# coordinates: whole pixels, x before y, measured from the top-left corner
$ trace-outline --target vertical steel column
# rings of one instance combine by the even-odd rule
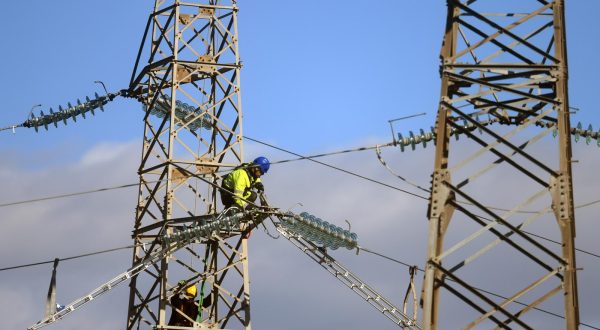
[[[130,93],[143,102],[146,111],[142,157],[139,169],[140,187],[133,236],[136,246],[132,263],[136,264],[161,247],[160,235],[178,231],[214,218],[218,211],[217,198],[221,175],[243,161],[242,114],[239,76],[241,63],[238,51],[237,10],[236,0],[209,0],[199,1],[155,0],[154,10],[148,20],[130,83]],[[206,237],[168,256],[131,280],[127,329],[168,329],[169,315],[178,312],[170,304],[170,298],[189,285],[196,284],[199,294],[203,287],[206,300],[210,294],[211,305],[203,309],[197,319],[188,319],[194,325],[209,329],[237,328],[250,329],[249,282],[246,235],[237,228],[213,237]],[[185,285],[177,285],[181,279]]]
[[[567,93],[567,63],[564,21],[564,1],[469,1],[447,0],[448,15],[441,55],[441,95],[436,124],[436,151],[428,216],[429,220],[428,254],[422,294],[423,329],[452,328],[539,328],[556,321],[543,319],[548,316],[534,311],[538,305],[565,308],[566,329],[578,329],[578,309],[575,252],[575,226],[572,189],[569,108]],[[552,245],[524,230],[537,221],[535,229],[555,235],[562,245]],[[479,117],[491,119],[504,125],[479,125]],[[535,123],[553,123],[557,129],[536,127]],[[453,132],[469,137],[460,141],[451,137]],[[558,144],[548,133],[557,136]],[[501,293],[501,298],[488,292]]]
[[[565,309],[568,329],[578,329],[579,322],[576,266],[575,243],[575,224],[571,161],[572,155],[570,133],[571,129],[570,122],[570,110],[568,98],[568,70],[564,5],[564,0],[556,0],[554,7],[554,19],[555,23],[554,36],[556,43],[556,56],[559,61],[556,88],[559,105],[557,110],[560,163],[560,174],[557,186],[557,191],[553,191],[553,200],[554,212],[561,230],[563,256],[567,262],[564,272],[564,291]]]

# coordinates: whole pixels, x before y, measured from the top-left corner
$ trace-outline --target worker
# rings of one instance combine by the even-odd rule
[[[192,285],[184,289],[182,293],[178,293],[171,297],[170,302],[173,309],[168,325],[190,327],[194,326],[194,322],[189,320],[191,319],[195,321],[198,314],[198,307],[194,301],[197,294],[197,290],[196,285]],[[183,286],[186,282],[181,280],[177,286]],[[183,315],[184,313],[188,318]]]
[[[231,172],[224,177],[220,194],[222,202],[225,208],[236,207],[243,211],[253,207],[258,193],[264,192],[264,186],[259,177],[267,173],[270,167],[270,161],[266,158],[261,156],[254,159],[253,163],[246,163],[237,167]],[[253,191],[254,188],[257,192]]]

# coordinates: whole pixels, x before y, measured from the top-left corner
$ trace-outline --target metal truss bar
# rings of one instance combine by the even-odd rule
[[[230,16],[234,16],[233,15],[235,11],[236,10],[232,10],[232,11],[226,13],[221,15],[222,16],[218,16],[217,19],[221,21],[225,18]]]
[[[525,71],[510,71],[494,76],[483,76],[478,80],[488,82],[497,81],[508,80],[516,78],[525,78],[530,79],[535,76],[540,74],[549,75],[549,70],[527,70]],[[463,73],[459,76],[465,76]]]
[[[150,199],[154,201],[161,214],[164,210],[164,206],[159,203],[155,198],[156,191],[161,188],[162,184],[161,183],[167,171],[163,171],[161,175],[159,180],[157,181],[153,191],[149,192],[149,195],[144,198],[143,202],[145,203],[141,211],[139,216],[136,216],[136,227],[138,227],[141,222],[142,216],[149,213],[153,220],[157,220],[157,217],[149,211],[149,208],[151,203]],[[140,189],[144,188],[150,190],[144,181],[144,185]],[[138,203],[137,209],[139,210],[140,205]],[[134,228],[134,233],[138,229]],[[141,196],[141,191],[140,194]]]
[[[317,246],[313,243],[305,239],[301,236],[292,234],[277,223],[276,227],[278,232],[295,246],[316,262],[371,305],[397,325],[403,328],[414,329],[421,329],[420,325],[414,323],[414,321],[377,292],[328,254],[325,249]]]
[[[232,83],[228,78],[227,80],[223,73],[219,72],[219,77],[220,75],[222,80],[224,80],[227,84],[227,88],[225,89],[221,81],[217,79],[215,80],[216,86],[220,89],[223,94],[227,95],[231,95],[233,94],[238,95],[239,91],[236,84]],[[240,110],[238,105],[234,102],[230,100],[230,105],[233,107],[235,111],[239,113]],[[237,78],[237,70],[236,70],[232,73],[231,80],[235,81]],[[233,92],[231,92],[231,88],[235,88]],[[221,105],[222,108],[225,105]]]
[[[160,125],[158,129],[153,135],[152,140],[146,151],[145,155],[142,159],[140,166],[140,171],[142,171],[142,167],[144,167],[146,162],[147,162],[149,157],[154,149],[154,146],[160,139],[161,132],[163,129],[170,116],[169,115],[165,115],[165,116],[162,120]],[[147,110],[147,114],[149,114],[151,109],[150,106]],[[164,83],[165,80],[160,84]],[[164,154],[164,149],[163,152]]]
[[[220,247],[219,248],[219,249],[225,256],[230,258],[230,262],[229,264],[233,267],[227,267],[229,268],[227,271],[231,270],[229,269],[236,271],[239,276],[243,276],[243,272],[239,269],[239,263],[245,261],[246,257],[240,257],[240,259],[238,260],[234,260],[237,253],[233,251],[231,255],[228,255],[226,251]],[[221,279],[217,283],[222,283],[224,279],[224,274]]]
[[[519,17],[529,15],[528,13],[517,13],[515,12],[511,13],[491,12],[480,12],[480,14],[486,17]],[[551,16],[554,14],[546,13],[542,13],[538,15],[541,16]],[[463,16],[472,16],[468,14],[467,14],[463,14]],[[542,1],[537,1],[540,2]],[[548,3],[543,3],[546,4]]]
[[[452,191],[457,194],[461,196],[481,210],[491,216],[494,220],[499,222],[510,229],[516,233],[531,244],[538,248],[556,260],[562,264],[560,265],[565,265],[566,263],[562,258],[551,251],[519,230],[514,226],[497,215],[488,208],[478,202],[462,191],[458,189],[448,182],[444,180],[444,184]],[[477,216],[473,214],[455,202],[450,202],[458,209],[463,209],[461,210],[471,217],[480,221]],[[549,271],[553,270],[550,267]],[[492,228],[491,231],[495,231]]]
[[[490,148],[490,151],[508,163],[512,165],[541,185],[547,188],[550,187],[548,183],[535,175],[511,159],[507,157],[501,152],[494,148]],[[473,140],[485,147],[489,146],[487,143],[468,130],[457,124],[449,120],[448,124],[454,128],[469,136]]]
[[[458,29],[458,31],[463,39],[468,48],[470,49],[469,52],[475,63],[481,62],[477,57],[473,49],[471,49],[471,45],[465,34],[463,30],[459,24]],[[493,96],[496,101],[499,101],[498,97],[495,92],[494,94],[493,92]],[[484,78],[485,76],[485,75],[482,71],[481,74]],[[464,71],[460,73],[464,75],[466,74]]]
[[[533,84],[545,83],[549,80],[546,78],[530,79],[527,81],[511,84],[506,86],[498,84],[485,83],[477,79],[469,78],[465,76],[453,73],[447,70],[443,73],[450,78],[454,82],[467,81],[467,84],[479,85],[488,87],[487,91],[482,88],[475,94],[467,94],[458,90],[452,92],[460,97],[448,100],[447,103],[455,104],[462,101],[471,102],[471,100],[477,99],[491,94],[495,96],[497,92],[506,91],[511,92],[518,95],[523,96],[527,99],[537,99],[542,98],[546,95],[553,95],[555,94],[549,93],[542,95],[535,95],[533,98],[532,95],[526,96],[527,93],[521,92],[514,88],[529,88]],[[518,112],[523,112],[523,110],[519,108]],[[544,100],[544,103],[549,103]],[[509,102],[503,102],[504,104]]]
[[[446,105],[451,108],[453,112],[459,114],[463,118],[479,128],[482,131],[487,133],[493,137],[498,141],[500,141],[514,151],[525,158],[538,166],[553,176],[558,176],[558,173],[557,173],[544,164],[523,151],[522,149],[516,146],[496,133],[480,123],[476,120],[449,104]]]
[[[480,313],[483,314],[487,311],[481,307],[460,292],[449,285],[444,281],[439,281],[438,284],[447,289],[451,293],[453,294]],[[502,328],[510,330],[512,329],[506,325],[501,321],[492,315],[488,318],[498,325],[498,328]]]
[[[493,90],[498,90],[507,92],[523,96],[530,99],[534,99],[548,103],[555,104],[559,104],[559,102],[553,99],[543,97],[521,91],[517,89],[498,84],[494,84],[478,79],[472,78],[451,72],[445,70],[444,74],[451,78],[455,80],[461,81],[465,81],[477,85],[485,86]],[[523,83],[511,85],[508,86],[517,87],[524,87],[528,84],[549,81],[551,77],[546,78],[532,79]],[[456,101],[452,99],[453,103]]]
[[[458,7],[491,26],[497,29],[503,33],[513,38],[529,48],[533,51],[551,60],[556,63],[560,61],[546,52],[544,51],[513,33],[510,30],[503,27],[483,16],[467,6],[466,6],[457,0],[448,0]],[[551,3],[547,3],[543,8],[547,7],[551,7]]]
[[[152,310],[148,307],[148,303],[155,300],[159,296],[158,294],[151,297],[158,285],[159,281],[155,280],[152,286],[144,298],[138,290],[134,291],[140,301],[139,305],[135,306],[136,314],[129,320],[132,325],[135,323],[134,320],[139,320],[144,309],[148,312],[153,319],[154,323],[158,321],[158,318]],[[135,281],[135,278],[131,279]]]
[[[241,275],[239,271],[235,266],[235,265],[240,262],[244,260],[241,259],[236,261],[234,260],[236,256],[237,252],[233,251],[230,255],[227,255],[226,251],[223,250],[221,246],[219,246],[219,250],[227,257],[227,265],[230,266],[230,265],[233,267],[228,267],[226,271],[225,271],[221,274],[220,278],[217,279],[216,283],[222,284],[225,279],[225,275],[226,276],[230,268],[233,268],[237,270],[239,275]],[[241,242],[241,238],[239,241]],[[238,247],[240,246],[239,244]]]
[[[219,291],[219,296],[224,297],[226,296],[234,300],[234,301],[238,300],[242,300],[240,298],[227,290],[220,285],[216,283],[212,283],[213,287],[217,288]],[[222,300],[225,301],[225,299]]]
[[[234,46],[233,39],[231,43],[227,42],[226,41],[228,36],[233,34],[230,31],[233,25],[234,21],[233,13],[232,12],[227,14],[220,17],[219,16],[218,22],[221,22],[222,19],[228,16],[232,16],[227,27],[225,28],[227,32],[226,36],[224,36],[218,49],[220,50],[217,53],[216,60],[218,61],[221,55],[220,54],[224,51],[226,43],[229,46],[226,48],[231,48],[233,44]],[[237,54],[237,51],[235,49],[231,49],[234,54]]]
[[[180,135],[177,135],[174,137],[181,147],[183,147],[189,154],[189,155],[193,157],[196,156],[196,152],[191,149],[179,136]],[[179,130],[185,128],[183,127],[187,128],[187,124],[183,125],[182,125],[180,129],[177,129],[176,128],[176,132],[179,132]],[[189,121],[188,124],[192,122],[190,121]]]
[[[521,60],[526,63],[534,63],[532,61],[505,45],[489,35],[483,32],[476,27],[457,17],[455,20],[461,25],[466,27],[477,34],[482,37],[489,42],[499,47],[500,49],[513,55]]]
[[[463,240],[459,242],[441,254],[438,258],[441,260],[463,247],[467,244],[472,241],[491,228],[500,223],[498,222],[492,221],[475,232]],[[514,214],[542,196],[547,193],[546,189],[543,189],[533,195],[529,198],[523,203],[514,208],[508,212],[504,213],[502,216],[503,219],[506,219],[510,217]]]
[[[232,93],[225,96],[218,101],[213,104],[208,108],[205,110],[207,113],[215,108],[219,105],[226,103],[226,101],[230,101],[231,103],[230,99],[234,97],[237,93]],[[224,126],[226,125],[216,117],[215,117],[211,115],[213,119],[213,121],[220,123]],[[187,123],[186,125],[182,125],[174,131],[178,132],[183,129],[187,128]],[[215,125],[212,126],[216,126],[216,123]]]
[[[221,328],[225,328],[231,316],[236,316],[240,322],[240,323],[244,324],[245,323],[237,314],[245,308],[243,305],[245,301],[246,300],[241,298],[244,293],[244,287],[242,286],[239,290],[233,303],[230,307],[229,305],[229,310],[227,314],[223,319],[221,324]],[[236,310],[237,309],[235,309],[238,303],[240,304],[240,308]]]
[[[165,88],[166,84],[170,84],[166,78],[168,77],[172,70],[174,57],[172,55],[170,58],[166,58],[160,61],[150,65],[145,68],[156,65],[156,67],[162,67],[167,64],[166,69],[160,78],[154,72],[152,75],[148,80],[149,80],[148,84],[150,84],[150,80],[156,80],[161,82],[158,86],[157,91],[153,96],[147,107],[145,116],[144,117],[144,121],[151,128],[154,135],[160,135],[155,132],[151,124],[149,123],[148,118],[150,115],[151,111],[147,111],[156,107],[157,107],[157,103],[164,103],[166,108],[170,102],[166,102],[166,97],[163,92]],[[144,92],[149,93],[150,91],[148,86]],[[164,62],[159,65],[158,66],[159,62]],[[169,116],[165,113],[165,117]],[[164,71],[164,68],[160,69]],[[142,77],[140,74],[140,79]],[[160,129],[158,132],[160,133]]]
[[[164,38],[168,43],[168,39],[164,35],[169,31],[165,31],[165,28],[159,25],[160,36],[159,36],[158,40],[152,42],[152,48],[149,58],[149,63],[152,63],[156,54],[160,47],[159,46]],[[157,16],[164,12],[172,9],[176,7],[176,5],[172,5],[158,12],[153,13],[151,16],[156,24],[158,25],[158,22],[156,22],[156,16]],[[164,26],[167,27],[175,15],[175,11],[172,11],[169,16]]]
[[[180,2],[179,4],[180,6],[195,7],[200,8],[215,9],[219,9],[237,11],[237,6],[231,6],[215,5],[211,5],[194,3],[184,2]]]
[[[182,40],[182,42],[185,44],[178,49],[178,52],[182,52],[192,41],[198,37],[200,38],[202,43],[207,47],[208,47],[206,40],[201,36],[201,33],[210,26],[208,23],[205,24],[198,30],[192,26],[192,23],[199,19],[197,15],[191,22],[182,29],[183,30],[190,28],[194,31],[194,35],[191,37],[186,41]]]
[[[233,63],[226,63],[212,62],[194,61],[196,62],[182,60],[178,60],[177,63],[184,66],[192,68],[197,68],[201,66],[211,66],[223,68],[239,69],[240,65]]]
[[[149,16],[154,18],[157,16],[164,15],[162,14],[177,7],[177,4],[174,4],[169,6],[154,12]]]
[[[149,191],[149,197],[153,200],[154,200],[156,192],[160,189],[163,184],[162,183],[163,180],[166,174],[166,171],[162,171],[158,181],[155,182],[156,184],[154,188],[150,193]],[[148,210],[150,206],[151,202],[150,200],[146,200],[146,201],[143,208],[139,214],[136,219],[136,223],[139,223]],[[155,200],[157,206],[160,208],[160,204]]]
[[[476,55],[473,50],[472,48],[471,50],[472,45],[471,44],[460,25],[458,27],[458,31],[460,34],[467,47],[467,49],[463,50],[463,54],[469,53],[475,63],[478,63],[479,61]]]
[[[548,71],[555,70],[559,67],[556,65],[532,64],[510,63],[503,63],[499,64],[489,63],[473,63],[475,64],[467,63],[446,63],[442,65],[446,68],[461,68],[468,69],[472,71],[489,70],[515,69],[518,70],[524,69],[541,70],[546,70]]]
[[[178,258],[174,256],[171,257],[173,258],[175,263],[179,264],[181,267],[186,269],[191,272],[196,272],[196,271],[193,267],[182,261]]]
[[[217,50],[216,55],[218,59],[225,50],[234,46],[234,40],[228,41],[229,36],[232,35],[230,30],[233,25],[233,16],[229,21],[227,26],[224,25],[221,19],[217,19],[216,22],[215,29],[219,34],[221,38],[221,42]],[[231,49],[232,53],[236,53],[234,49]]]
[[[500,239],[508,244],[529,258],[548,271],[552,271],[554,269],[552,267],[545,263],[525,249],[520,246],[512,240],[508,238],[510,233],[504,234],[491,227],[489,231]],[[467,210],[458,204],[457,203],[453,203],[456,209],[462,212],[470,218],[481,225],[481,226],[485,226],[485,222],[476,215]],[[453,267],[453,269],[458,269],[463,266],[460,262],[459,264]],[[520,233],[518,230],[513,230],[513,232]],[[562,278],[562,276],[560,274],[556,276]]]
[[[470,46],[457,54],[450,58],[451,61],[455,61],[458,57],[459,58],[463,55],[468,51],[472,51],[482,45],[491,40],[494,40],[504,32],[500,30],[480,41],[473,46]],[[546,10],[550,6],[545,6],[533,12],[532,12],[516,21],[507,26],[505,30],[510,30],[518,26],[536,16],[540,13]],[[456,19],[463,25],[468,24],[459,18]],[[509,49],[513,49],[508,47],[504,45],[503,49],[504,48]],[[470,29],[474,30],[475,28],[471,26]],[[484,34],[479,29],[476,30]]]
[[[461,286],[466,289],[472,294],[476,296],[495,309],[506,316],[526,329],[534,330],[532,328],[512,314],[493,301],[482,294],[477,290],[444,268],[439,264],[433,261],[427,262],[432,265],[437,269],[441,271],[444,275],[449,277],[455,282]]]
[[[225,74],[226,73],[229,71],[217,71],[218,77],[220,77],[222,81],[223,81],[229,85],[234,86],[235,88],[236,84],[229,79],[228,78]],[[221,85],[221,81],[218,80],[216,81],[222,91],[223,89]],[[237,92],[235,89],[233,93],[230,94],[236,94]]]
[[[183,52],[181,51],[187,50],[192,53],[198,58],[200,58],[201,54],[197,52],[191,44],[190,44],[185,40],[178,36],[179,42],[182,46],[178,49],[178,52]],[[182,31],[185,30],[185,26],[182,30]],[[207,63],[205,62],[197,62],[200,63]],[[186,76],[186,78],[188,77],[190,76]]]
[[[196,223],[202,225],[206,223],[210,220],[215,219],[214,215],[209,214],[207,215],[197,216],[185,217],[169,219],[168,221],[170,226],[179,224]],[[164,226],[164,222],[156,222],[138,229],[134,231],[133,235],[138,236],[144,233]]]
[[[480,106],[480,108],[485,107],[496,107],[502,109],[512,110],[521,114],[525,114],[530,116],[536,113],[533,111],[525,111],[528,110],[510,105],[516,100],[509,100],[502,102],[497,102],[483,98],[477,97],[473,97],[475,98],[471,98],[469,102],[474,103],[478,102],[486,105]],[[531,108],[537,110],[542,108],[548,102],[540,102],[538,105],[537,107],[533,107]],[[556,118],[549,117],[545,117],[542,119],[552,122],[556,122]],[[530,98],[523,98],[523,104],[525,100]],[[465,95],[467,94],[462,94],[457,92],[458,95]],[[552,94],[543,94],[546,95],[554,95]],[[497,117],[499,115],[493,114]],[[541,107],[539,104],[542,104]]]
[[[136,76],[134,81],[133,79],[129,86],[129,91],[132,92],[136,93],[136,91],[134,91],[135,86],[138,86],[143,77],[150,72],[155,69],[160,68],[164,66],[168,63],[172,61],[174,57],[173,56],[169,56],[162,59],[153,63],[151,63],[145,66],[137,77]],[[142,90],[142,92],[147,92],[147,90]],[[153,102],[150,104],[154,104],[154,100]],[[155,98],[156,100],[156,96],[155,94]]]
[[[503,136],[501,140],[498,140],[479,150],[456,165],[449,170],[452,172],[454,172],[461,168],[470,162],[484,154],[484,153],[489,151],[489,149],[498,145],[503,141],[507,140],[526,128],[538,121],[542,117],[551,112],[552,112],[552,109],[549,109],[544,112],[540,114],[532,120],[523,124],[518,126]],[[536,138],[532,138],[527,142],[523,143],[519,148],[524,148],[532,142]],[[543,131],[548,133],[548,130]],[[502,158],[498,159],[502,161]],[[459,188],[461,185],[459,183]],[[466,179],[469,180],[470,178]]]
[[[172,163],[169,161],[164,161],[148,168],[144,169],[139,169],[140,174],[144,175],[153,174],[158,173],[154,171],[161,169],[164,171],[164,167],[166,167]],[[162,181],[163,180],[158,180],[157,183],[165,183],[160,181]],[[152,154],[152,152],[148,151],[147,155]],[[160,155],[156,157],[160,160]]]
[[[550,297],[562,290],[562,285],[559,285],[553,289],[548,292],[544,295],[533,302],[526,305],[525,307],[515,314],[515,316],[519,317],[531,310],[544,301],[545,301]],[[506,325],[510,324],[512,321],[512,319],[506,319],[503,323]]]
[[[454,272],[472,262],[481,256],[486,253],[499,244],[505,240],[501,236],[492,242],[487,245],[479,250],[474,254],[466,258],[460,262],[450,269],[451,272]],[[526,219],[523,223],[520,224],[515,228],[522,229],[526,227],[533,222],[539,219],[543,215],[550,211],[550,208],[546,208],[532,215]],[[511,236],[516,232],[510,231],[503,235],[503,237],[509,237]]]
[[[538,279],[528,286],[521,290],[511,297],[503,301],[499,306],[503,308],[512,303],[535,288],[549,279],[559,271],[555,270],[547,274]],[[462,329],[466,330],[474,328],[478,324],[496,312],[498,311],[495,308],[490,310],[479,318],[468,325]],[[520,315],[515,315],[516,318]]]
[[[524,36],[524,39],[528,40],[533,37],[537,35],[553,25],[551,21],[543,25],[536,30]],[[499,56],[503,53],[501,49],[492,54],[482,60],[482,62],[487,62]],[[514,41],[507,46],[512,49],[519,45],[519,41]],[[534,68],[540,66],[540,65],[532,63],[532,64],[526,66],[529,66],[529,68]],[[486,64],[482,63],[480,64],[484,65]],[[549,49],[546,51],[549,52]],[[541,66],[544,67],[548,67],[546,66]]]
[[[468,177],[458,184],[457,185],[458,188],[462,188],[464,186],[468,183],[473,181],[479,177],[493,168],[504,162],[504,161],[501,157],[494,162],[483,168],[479,171],[472,175]],[[535,143],[548,134],[551,130],[544,130],[538,134],[528,141],[525,142],[518,147],[523,149]],[[513,157],[516,153],[513,152],[509,155],[505,155],[508,157]]]
[[[147,22],[143,36],[140,45],[138,52],[138,55],[135,62],[130,81],[130,86],[134,86],[133,82],[134,82],[135,75],[137,71],[140,60],[144,45],[146,41],[152,20],[152,16],[149,16]]]
[[[534,101],[529,98],[523,97],[516,97],[518,98],[506,99],[501,101],[495,100],[491,105],[485,102],[481,102],[479,98],[470,99],[469,103],[473,106],[474,110],[482,109],[482,110],[469,114],[472,116],[476,116],[482,114],[489,114],[494,116],[500,120],[500,117],[504,122],[508,122],[515,117],[502,116],[497,113],[498,108],[503,108],[498,105],[514,106],[519,107],[514,110],[520,114],[526,113],[528,115],[535,115],[537,111],[543,108],[544,102],[538,102],[532,106],[528,104]],[[555,94],[550,93],[543,94],[541,95],[551,97]],[[463,93],[457,93],[457,95],[467,95]]]

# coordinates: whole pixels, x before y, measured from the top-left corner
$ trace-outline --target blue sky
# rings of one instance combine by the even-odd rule
[[[357,1],[239,1],[240,54],[244,65],[241,78],[245,134],[306,155],[392,141],[387,120],[425,111],[428,115],[398,123],[396,132],[432,127],[439,98],[439,56],[446,11],[445,1],[387,0],[374,5]],[[0,23],[4,65],[0,88],[1,98],[0,127],[22,123],[33,105],[42,104],[44,112],[103,91],[94,80],[102,80],[111,92],[127,87],[152,1],[24,1],[4,3],[4,16]],[[0,203],[135,182],[143,129],[141,105],[120,98],[94,117],[37,133],[27,129],[0,132],[1,176],[6,187],[0,195]],[[360,180],[335,175],[315,165],[301,167],[288,165],[264,179],[274,200],[287,208],[299,200],[313,213],[334,219],[339,224],[351,218],[368,246],[391,253],[403,261],[423,265],[426,229],[422,222],[409,228],[396,217],[424,220],[427,205],[387,191],[362,185]],[[0,209],[5,225],[1,238],[0,268],[128,244],[136,193],[129,191]],[[318,269],[289,246],[260,235],[251,243],[256,263],[252,264],[255,326],[259,329],[278,329],[300,309],[310,316],[327,307],[333,315],[321,316],[321,323],[307,318],[303,326],[320,328],[373,326],[383,329],[392,325]],[[571,120],[600,127],[600,117],[595,96],[600,92],[596,79],[600,72],[596,58],[600,50],[600,22],[594,14],[600,11],[600,1],[569,0],[566,5],[571,105],[582,109]],[[0,274],[0,297],[15,297],[26,313],[11,324],[21,329],[39,318],[50,272],[49,268],[32,268]],[[129,267],[129,252],[114,256],[61,266],[59,289],[64,300],[74,298]],[[56,329],[76,329],[78,320],[97,320],[99,328],[112,329],[123,325],[127,291],[122,289],[84,312]],[[406,276],[390,264],[341,257],[397,297],[405,290]],[[387,152],[393,167],[426,186],[432,168],[432,147],[412,153]],[[598,199],[595,175],[600,149],[578,143],[575,154],[583,163],[575,171],[581,185],[578,203]],[[582,295],[582,320],[600,327],[594,308],[600,288],[591,278],[598,278],[597,259],[580,259],[591,272],[583,274],[581,287],[591,295]],[[378,164],[364,163],[366,157],[352,156],[337,159],[336,163],[400,186]],[[598,253],[600,249],[593,241],[593,209],[578,218],[585,227],[579,232],[583,248]],[[276,160],[290,157],[246,141],[247,159],[266,152]],[[323,303],[308,307],[299,296],[311,287],[320,289],[308,293]],[[320,191],[354,197],[341,201],[317,196]],[[364,316],[361,322],[348,318],[348,312]],[[35,237],[20,237],[19,233],[33,233]],[[270,311],[277,311],[281,316],[274,318]]]
[[[432,127],[439,96],[438,56],[445,19],[445,4],[434,1],[387,1],[374,6],[358,2],[328,1],[279,2],[262,1],[251,3],[240,2],[240,52],[244,66],[242,80],[245,133],[249,136],[271,141],[301,152],[310,152],[355,144],[360,139],[371,137],[389,141],[390,135],[387,120],[414,113],[427,112],[427,116],[398,124],[398,131]],[[0,114],[0,123],[4,126],[23,121],[34,104],[43,104],[36,111],[57,107],[102,90],[95,80],[103,80],[111,92],[127,86],[151,3],[147,1],[131,0],[127,1],[61,1],[57,2],[27,1],[6,4],[6,18],[0,24],[6,49],[3,55],[6,66],[1,85],[3,110]],[[140,106],[122,100],[115,102],[93,120],[87,120],[39,134],[23,130],[10,139],[10,148],[26,148],[34,152],[46,152],[50,145],[67,144],[78,154],[99,140],[126,141],[141,137],[142,131]],[[572,119],[599,126],[593,96],[598,88],[591,84],[597,72],[593,67],[594,57],[600,47],[598,39],[588,37],[597,25],[591,14],[598,2],[568,1],[567,6],[567,27],[569,52],[571,105],[583,110]]]

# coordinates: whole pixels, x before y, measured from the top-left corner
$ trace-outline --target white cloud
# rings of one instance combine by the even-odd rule
[[[301,201],[304,206],[295,206],[294,212],[307,211],[335,224],[346,227],[345,219],[350,221],[361,245],[407,263],[422,266],[425,259],[427,236],[426,202],[393,189],[306,161],[298,161],[274,166],[264,179],[272,204],[286,209]],[[273,240],[259,230],[250,239],[250,260],[253,327],[260,329],[280,329],[331,328],[362,329],[366,328],[391,329],[395,326],[284,239]],[[6,207],[2,210],[4,226],[0,239],[0,258],[4,266],[46,260],[129,244],[137,191],[131,188],[43,202]],[[1,192],[2,200],[13,200],[55,192],[69,192],[115,184],[135,182],[139,148],[136,142],[97,146],[73,166],[64,166],[60,169],[24,170],[8,165],[0,166],[5,182],[20,183],[11,192]],[[11,320],[11,328],[25,328],[39,319],[42,313],[52,265],[0,272],[0,295],[3,306],[14,299],[14,307],[0,309],[0,317]],[[61,304],[80,296],[129,267],[130,250],[60,263],[58,293]],[[356,256],[354,251],[340,250],[332,252],[335,257],[400,307],[408,281],[407,269],[401,265],[364,252]],[[128,291],[125,285],[97,300],[55,325],[55,329],[77,329],[91,321],[100,329],[121,328],[125,322]],[[395,178],[378,163],[373,150],[318,159],[385,183],[425,195]],[[394,170],[427,188],[432,161],[432,149],[401,152],[387,148],[383,155]],[[596,282],[600,270],[598,258],[579,254],[579,265],[585,268],[579,278],[582,322],[593,323],[600,287]],[[575,167],[576,204],[592,200],[597,194],[594,188],[598,183],[593,164],[597,163],[599,154],[584,146],[576,146],[575,153],[581,162]],[[599,253],[595,235],[599,228],[593,217],[596,206],[578,209],[578,243],[580,247]],[[273,160],[292,157],[252,146],[253,154],[266,154]],[[494,279],[483,272],[477,275],[481,283]],[[546,307],[562,315],[562,309],[559,304]],[[419,296],[422,274],[418,274],[416,279]],[[455,309],[441,311],[446,315]]]
[[[103,163],[107,163],[117,161],[130,154],[134,148],[140,144],[136,141],[125,144],[113,142],[111,143],[102,143],[95,146],[84,154],[79,162],[81,166],[85,166],[83,167],[98,165]]]

